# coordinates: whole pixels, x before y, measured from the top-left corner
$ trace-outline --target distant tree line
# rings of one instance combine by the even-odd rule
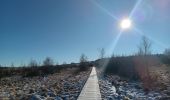
[[[64,63],[61,65],[56,64],[55,66],[53,59],[49,57],[46,57],[44,60],[42,65],[38,64],[36,60],[31,59],[28,65],[26,66],[16,67],[15,68],[13,64],[12,63],[11,67],[6,67],[0,66],[0,78],[14,75],[20,75],[24,77],[42,76],[46,76],[46,75],[55,73],[59,72],[63,69],[64,71],[64,68],[69,68],[76,67],[80,70],[77,71],[82,71],[86,70],[91,66],[93,65],[91,63],[87,61],[87,55],[86,57],[83,53],[80,58],[80,63],[74,63],[68,64]]]

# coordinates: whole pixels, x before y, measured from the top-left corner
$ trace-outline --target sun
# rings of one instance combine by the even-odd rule
[[[120,24],[121,28],[124,29],[129,29],[130,28],[132,23],[130,19],[126,18],[122,20]]]

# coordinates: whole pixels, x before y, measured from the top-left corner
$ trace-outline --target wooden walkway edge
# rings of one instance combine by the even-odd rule
[[[81,92],[78,98],[78,100],[101,100],[101,96],[99,87],[98,80],[95,67],[93,67],[90,75]]]

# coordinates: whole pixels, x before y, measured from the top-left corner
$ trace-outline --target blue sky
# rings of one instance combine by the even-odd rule
[[[74,62],[78,62],[81,54],[84,53],[90,60],[94,60],[98,58],[99,54],[98,49],[101,48],[105,48],[106,56],[110,56],[113,52],[116,55],[121,55],[123,54],[128,55],[133,54],[137,51],[137,47],[140,42],[141,37],[140,33],[144,34],[150,38],[152,42],[152,49],[153,53],[162,53],[164,49],[170,47],[170,13],[168,13],[168,9],[170,9],[170,0],[142,0],[135,10],[131,18],[133,22],[133,26],[139,30],[137,33],[133,28],[123,32],[118,40],[115,47],[113,46],[116,38],[121,29],[120,29],[119,25],[120,19],[128,16],[134,8],[135,4],[140,0],[127,0],[129,1],[121,0],[47,0],[0,0],[0,10],[1,14],[0,19],[0,64],[5,65],[9,65],[13,62],[15,65],[26,64],[31,60],[29,59],[34,59],[40,62],[47,56],[53,58],[56,62],[63,63],[65,60],[67,63]],[[114,17],[118,18],[117,21]]]

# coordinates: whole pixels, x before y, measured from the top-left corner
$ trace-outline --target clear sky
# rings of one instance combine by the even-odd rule
[[[78,62],[81,54],[84,53],[91,60],[98,58],[99,52],[98,48],[105,48],[106,56],[108,56],[112,54],[119,55],[123,54],[128,55],[133,54],[137,51],[137,47],[140,41],[141,37],[141,33],[147,36],[152,39],[152,49],[153,53],[162,53],[164,49],[170,47],[170,15],[169,11],[170,7],[170,0],[0,0],[0,64],[5,65],[9,65],[13,62],[15,65],[19,65],[25,63],[27,64],[30,60],[30,59],[34,59],[40,62],[46,57],[52,57],[56,62],[63,63],[65,60],[67,63],[74,62]],[[132,11],[135,7],[137,5],[135,10],[131,18],[133,22],[133,26],[137,28],[140,31],[137,31],[133,28],[123,32],[117,42],[115,43],[116,38],[120,30],[119,23],[121,18],[127,17]]]

